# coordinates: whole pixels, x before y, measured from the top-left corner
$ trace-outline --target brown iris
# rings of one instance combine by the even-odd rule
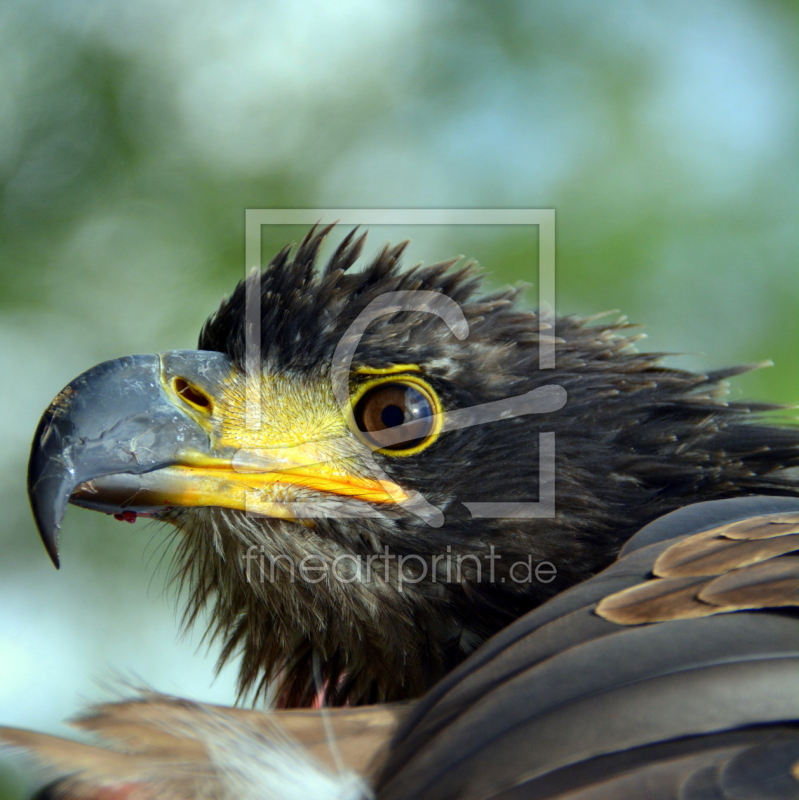
[[[396,452],[415,449],[430,435],[434,426],[434,407],[430,398],[418,385],[396,381],[390,381],[378,385],[366,391],[359,399],[354,409],[355,421],[359,429],[374,444],[383,449]],[[408,426],[402,431],[393,430],[400,426]]]

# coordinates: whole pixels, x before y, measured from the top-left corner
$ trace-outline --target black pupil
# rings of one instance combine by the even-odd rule
[[[405,420],[405,413],[398,405],[388,405],[381,411],[381,419],[386,428],[396,427],[402,424]]]
[[[372,443],[391,450],[401,450],[413,448],[428,436],[432,428],[434,410],[428,397],[417,388],[401,381],[390,381],[376,386],[363,394],[355,408],[355,421],[359,429],[368,434]],[[392,437],[390,431],[406,425],[412,426],[404,432],[409,437],[400,441],[396,440],[397,433]]]

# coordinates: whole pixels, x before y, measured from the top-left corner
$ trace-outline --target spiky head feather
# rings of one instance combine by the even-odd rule
[[[462,341],[435,315],[404,311],[373,321],[359,343],[352,367],[382,368],[394,364],[417,364],[447,410],[466,408],[557,383],[569,393],[565,407],[552,413],[514,418],[445,433],[421,453],[401,458],[375,453],[380,468],[401,486],[416,490],[445,512],[445,525],[436,529],[400,508],[380,519],[315,519],[311,527],[299,521],[257,518],[224,509],[188,509],[175,512],[174,521],[184,533],[178,556],[179,574],[190,588],[189,621],[209,606],[213,633],[225,641],[221,663],[241,651],[241,689],[263,691],[276,680],[283,705],[308,705],[322,693],[330,704],[382,701],[418,695],[493,633],[535,605],[609,564],[628,537],[652,519],[691,502],[749,494],[798,494],[799,485],[784,469],[799,465],[799,429],[766,424],[760,416],[769,406],[727,401],[725,379],[747,368],[700,374],[664,367],[661,354],[639,353],[627,322],[600,323],[575,317],[558,317],[553,331],[541,333],[538,315],[519,306],[519,292],[513,288],[481,297],[478,269],[449,262],[404,270],[399,262],[405,245],[387,247],[361,271],[352,271],[366,237],[349,234],[322,269],[316,263],[329,228],[311,231],[293,254],[286,247],[262,273],[242,282],[203,327],[199,348],[224,352],[242,367],[246,359],[246,299],[248,288],[260,297],[260,354],[263,374],[287,376],[298,383],[329,380],[330,361],[339,339],[368,304],[386,292],[420,290],[442,293],[460,305],[470,332]],[[247,582],[241,568],[242,552],[255,545],[262,548],[270,565],[313,555],[328,563],[340,555],[406,557],[405,574],[394,562],[370,575],[370,580],[305,582],[279,568],[267,582]],[[556,433],[556,517],[547,519],[473,519],[463,502],[537,501],[540,432]],[[555,579],[519,581],[513,564],[554,564]],[[556,369],[538,369],[540,336],[555,336]],[[441,566],[459,557],[461,566],[455,577]]]

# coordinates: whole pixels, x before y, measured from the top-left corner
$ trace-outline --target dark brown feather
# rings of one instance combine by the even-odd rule
[[[719,529],[726,538],[737,539],[764,539],[799,532],[799,514],[770,514],[748,520],[744,520],[725,526]]]
[[[596,607],[596,613],[608,621],[623,625],[633,625],[699,617],[745,609],[770,608],[799,605],[799,558],[785,555],[799,550],[799,514],[771,514],[716,527],[682,539],[665,550],[655,561],[653,573],[656,578],[604,597]]]
[[[709,582],[705,577],[684,577],[682,578],[658,579],[634,586],[605,598],[597,605],[596,613],[608,621],[623,625],[635,625],[679,619],[697,618],[719,613],[725,609],[702,602],[698,598],[699,591]]]
[[[742,569],[733,571],[710,582],[700,590],[697,598],[703,602],[737,609],[770,608],[799,605],[799,557],[788,556],[774,559]]]
[[[739,569],[784,554],[799,550],[799,534],[787,534],[765,539],[729,539],[724,536],[709,538],[705,538],[700,535],[692,537],[669,549],[657,560],[653,571],[656,576],[663,578],[722,575],[734,569]]]

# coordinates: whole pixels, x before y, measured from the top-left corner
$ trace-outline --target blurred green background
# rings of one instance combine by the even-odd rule
[[[305,3],[132,0],[124,5],[87,0],[5,0],[0,7],[0,371],[4,388],[0,472],[0,722],[64,733],[60,723],[86,701],[110,696],[106,684],[115,674],[134,676],[162,690],[224,702],[233,700],[232,668],[212,684],[214,652],[199,647],[200,633],[179,640],[174,600],[165,589],[165,535],[141,521],[132,527],[73,507],[64,524],[62,571],[56,575],[37,539],[23,490],[27,449],[39,415],[64,383],[101,360],[131,353],[193,347],[203,319],[244,272],[244,209],[251,207],[541,207],[557,209],[558,311],[576,314],[618,309],[647,326],[649,348],[690,354],[673,363],[697,369],[772,358],[777,366],[737,380],[735,392],[783,403],[799,401],[799,267],[797,263],[797,6],[794,0],[551,2],[310,1]],[[459,253],[480,259],[495,284],[535,277],[535,237],[511,228],[375,230],[370,253],[386,238],[414,237],[413,256],[428,261]],[[0,799],[19,797],[32,786],[25,770],[0,767]],[[264,235],[265,255],[304,231],[269,228]]]

